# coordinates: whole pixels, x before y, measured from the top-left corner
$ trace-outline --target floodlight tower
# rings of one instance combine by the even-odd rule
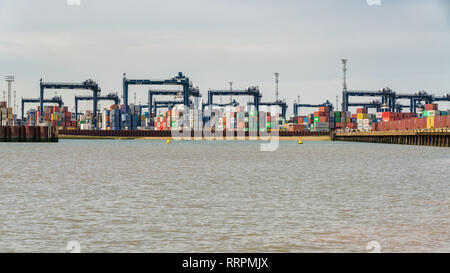
[[[10,107],[11,107],[11,86],[13,81],[14,83],[14,76],[6,76],[5,79],[8,84],[8,95],[7,106]]]
[[[233,82],[230,81],[229,83],[230,87],[230,91],[234,90],[232,88]],[[232,101],[232,95],[230,95],[230,104]]]
[[[340,60],[342,61],[343,67],[343,91],[346,92],[347,90],[347,61],[349,60],[345,59]]]
[[[276,100],[278,103],[279,93],[278,85],[279,83],[279,73],[275,72],[277,73],[274,73],[275,75],[276,91]]]
[[[14,90],[14,104],[13,113],[17,113],[16,110],[17,112],[16,98],[16,90]]]

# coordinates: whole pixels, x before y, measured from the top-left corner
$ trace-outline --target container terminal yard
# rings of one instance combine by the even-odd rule
[[[346,60],[343,60],[344,68],[344,86],[342,94],[342,111],[335,111],[336,107],[328,100],[321,104],[306,104],[296,100],[293,104],[293,116],[286,117],[288,106],[287,102],[278,98],[278,73],[276,73],[277,99],[272,102],[262,101],[262,94],[256,85],[240,90],[208,90],[207,101],[203,102],[200,90],[194,87],[192,81],[180,72],[174,77],[160,80],[148,79],[130,79],[123,75],[123,102],[115,92],[102,96],[100,85],[91,79],[78,83],[46,82],[41,79],[39,83],[40,91],[38,98],[21,98],[21,118],[19,119],[5,101],[0,102],[1,118],[0,141],[57,141],[59,137],[67,138],[92,137],[171,137],[172,130],[182,131],[187,130],[194,132],[208,130],[214,132],[223,132],[224,136],[231,133],[235,137],[242,133],[246,136],[252,135],[263,136],[276,130],[279,137],[326,136],[335,141],[354,141],[437,146],[449,147],[450,110],[439,109],[439,102],[450,101],[450,93],[438,96],[422,91],[411,93],[402,93],[386,88],[375,91],[348,90],[346,82]],[[129,103],[129,87],[133,85],[158,86],[180,86],[182,90],[149,89],[148,94],[148,105],[138,105]],[[70,112],[60,96],[45,98],[45,91],[52,90],[87,90],[92,92],[92,96],[75,96],[75,112]],[[234,100],[229,103],[219,104],[214,101],[216,96],[249,97],[250,101],[244,107]],[[79,114],[78,105],[79,101],[92,101],[92,109]],[[352,102],[353,97],[368,97],[373,100],[369,102]],[[113,104],[103,109],[98,109],[98,101],[109,101]],[[299,115],[299,110],[304,108],[312,109],[313,113],[306,115]],[[156,100],[154,96],[166,96],[175,99],[163,101]],[[260,106],[270,106],[271,111],[267,112],[260,111]],[[32,108],[26,111],[25,105],[37,104],[37,108]],[[349,111],[349,107],[358,107],[354,113]],[[408,105],[400,104],[404,100],[408,101]],[[52,106],[43,104],[57,104]]]
[[[450,0],[253,1],[205,0],[192,1],[22,0],[0,0],[0,99],[0,253],[65,253],[70,260],[70,253],[141,253],[146,267],[152,271],[189,272],[296,272],[306,267],[301,253],[450,253],[450,54]],[[97,264],[119,264],[119,260]]]

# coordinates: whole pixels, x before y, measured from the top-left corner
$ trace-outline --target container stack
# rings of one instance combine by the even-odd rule
[[[331,127],[330,126],[330,109],[329,107],[321,106],[323,107],[319,107],[319,111],[318,112],[314,112],[314,116],[313,117],[314,121],[313,130],[317,132],[329,132]]]
[[[79,128],[82,130],[90,130],[94,127],[92,124],[93,114],[92,116],[92,111],[86,110],[84,114],[80,115],[78,123]]]
[[[114,104],[109,106],[105,109],[103,109],[101,117],[101,122],[102,126],[101,126],[103,130],[120,130],[121,128],[121,113],[119,107],[119,105]]]
[[[77,122],[73,120],[73,116],[71,112],[68,111],[68,107],[65,106],[60,108],[59,106],[43,106],[44,118],[44,122],[50,125],[66,129],[76,129],[77,125]],[[33,108],[27,112],[27,119],[26,124],[32,126],[37,125],[40,118],[40,106],[38,106],[36,112]]]
[[[9,126],[14,125],[15,118],[13,112],[13,108],[9,107],[7,107],[7,103],[5,101],[1,101],[3,102],[0,102],[0,118],[1,122],[0,124],[3,126]]]
[[[130,130],[137,130],[138,125],[140,128],[141,124],[141,118],[140,114],[141,108],[139,105],[130,104],[129,107],[129,111],[127,115],[125,115],[124,125],[125,129]]]

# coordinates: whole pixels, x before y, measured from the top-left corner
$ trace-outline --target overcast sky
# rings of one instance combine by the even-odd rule
[[[274,72],[280,72],[280,97],[286,99],[291,113],[293,101],[300,95],[303,103],[320,103],[328,99],[334,103],[342,88],[342,73],[341,58],[349,58],[348,84],[350,89],[378,90],[386,85],[399,92],[413,92],[427,90],[440,95],[450,91],[450,5],[448,0],[381,0],[381,6],[369,6],[366,0],[337,1],[333,0],[201,0],[154,1],[82,0],[80,6],[69,6],[66,0],[0,0],[0,91],[6,90],[5,75],[15,75],[18,97],[39,97],[39,78],[50,81],[80,82],[89,78],[96,79],[102,88],[102,93],[115,92],[122,94],[122,74],[126,71],[129,78],[159,79],[172,77],[182,70],[202,91],[205,101],[208,89],[228,88],[228,82],[233,80],[235,89],[242,89],[254,84],[260,86],[264,102],[275,99]],[[137,91],[137,102],[145,103],[148,87],[130,87],[130,101],[134,102],[133,93]],[[72,107],[74,94],[70,91],[59,91],[65,103]],[[90,95],[88,91],[75,91],[79,95]],[[46,97],[54,96],[54,91],[49,91]]]

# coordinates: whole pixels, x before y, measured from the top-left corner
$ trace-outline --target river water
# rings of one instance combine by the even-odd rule
[[[307,142],[300,146],[293,141],[283,141],[275,152],[261,152],[259,142],[184,141],[167,144],[162,140],[62,140],[57,144],[0,143],[0,252],[66,252],[68,242],[75,241],[80,244],[81,252],[366,252],[367,243],[374,241],[380,246],[382,252],[450,252],[450,150],[446,148],[339,142]]]

